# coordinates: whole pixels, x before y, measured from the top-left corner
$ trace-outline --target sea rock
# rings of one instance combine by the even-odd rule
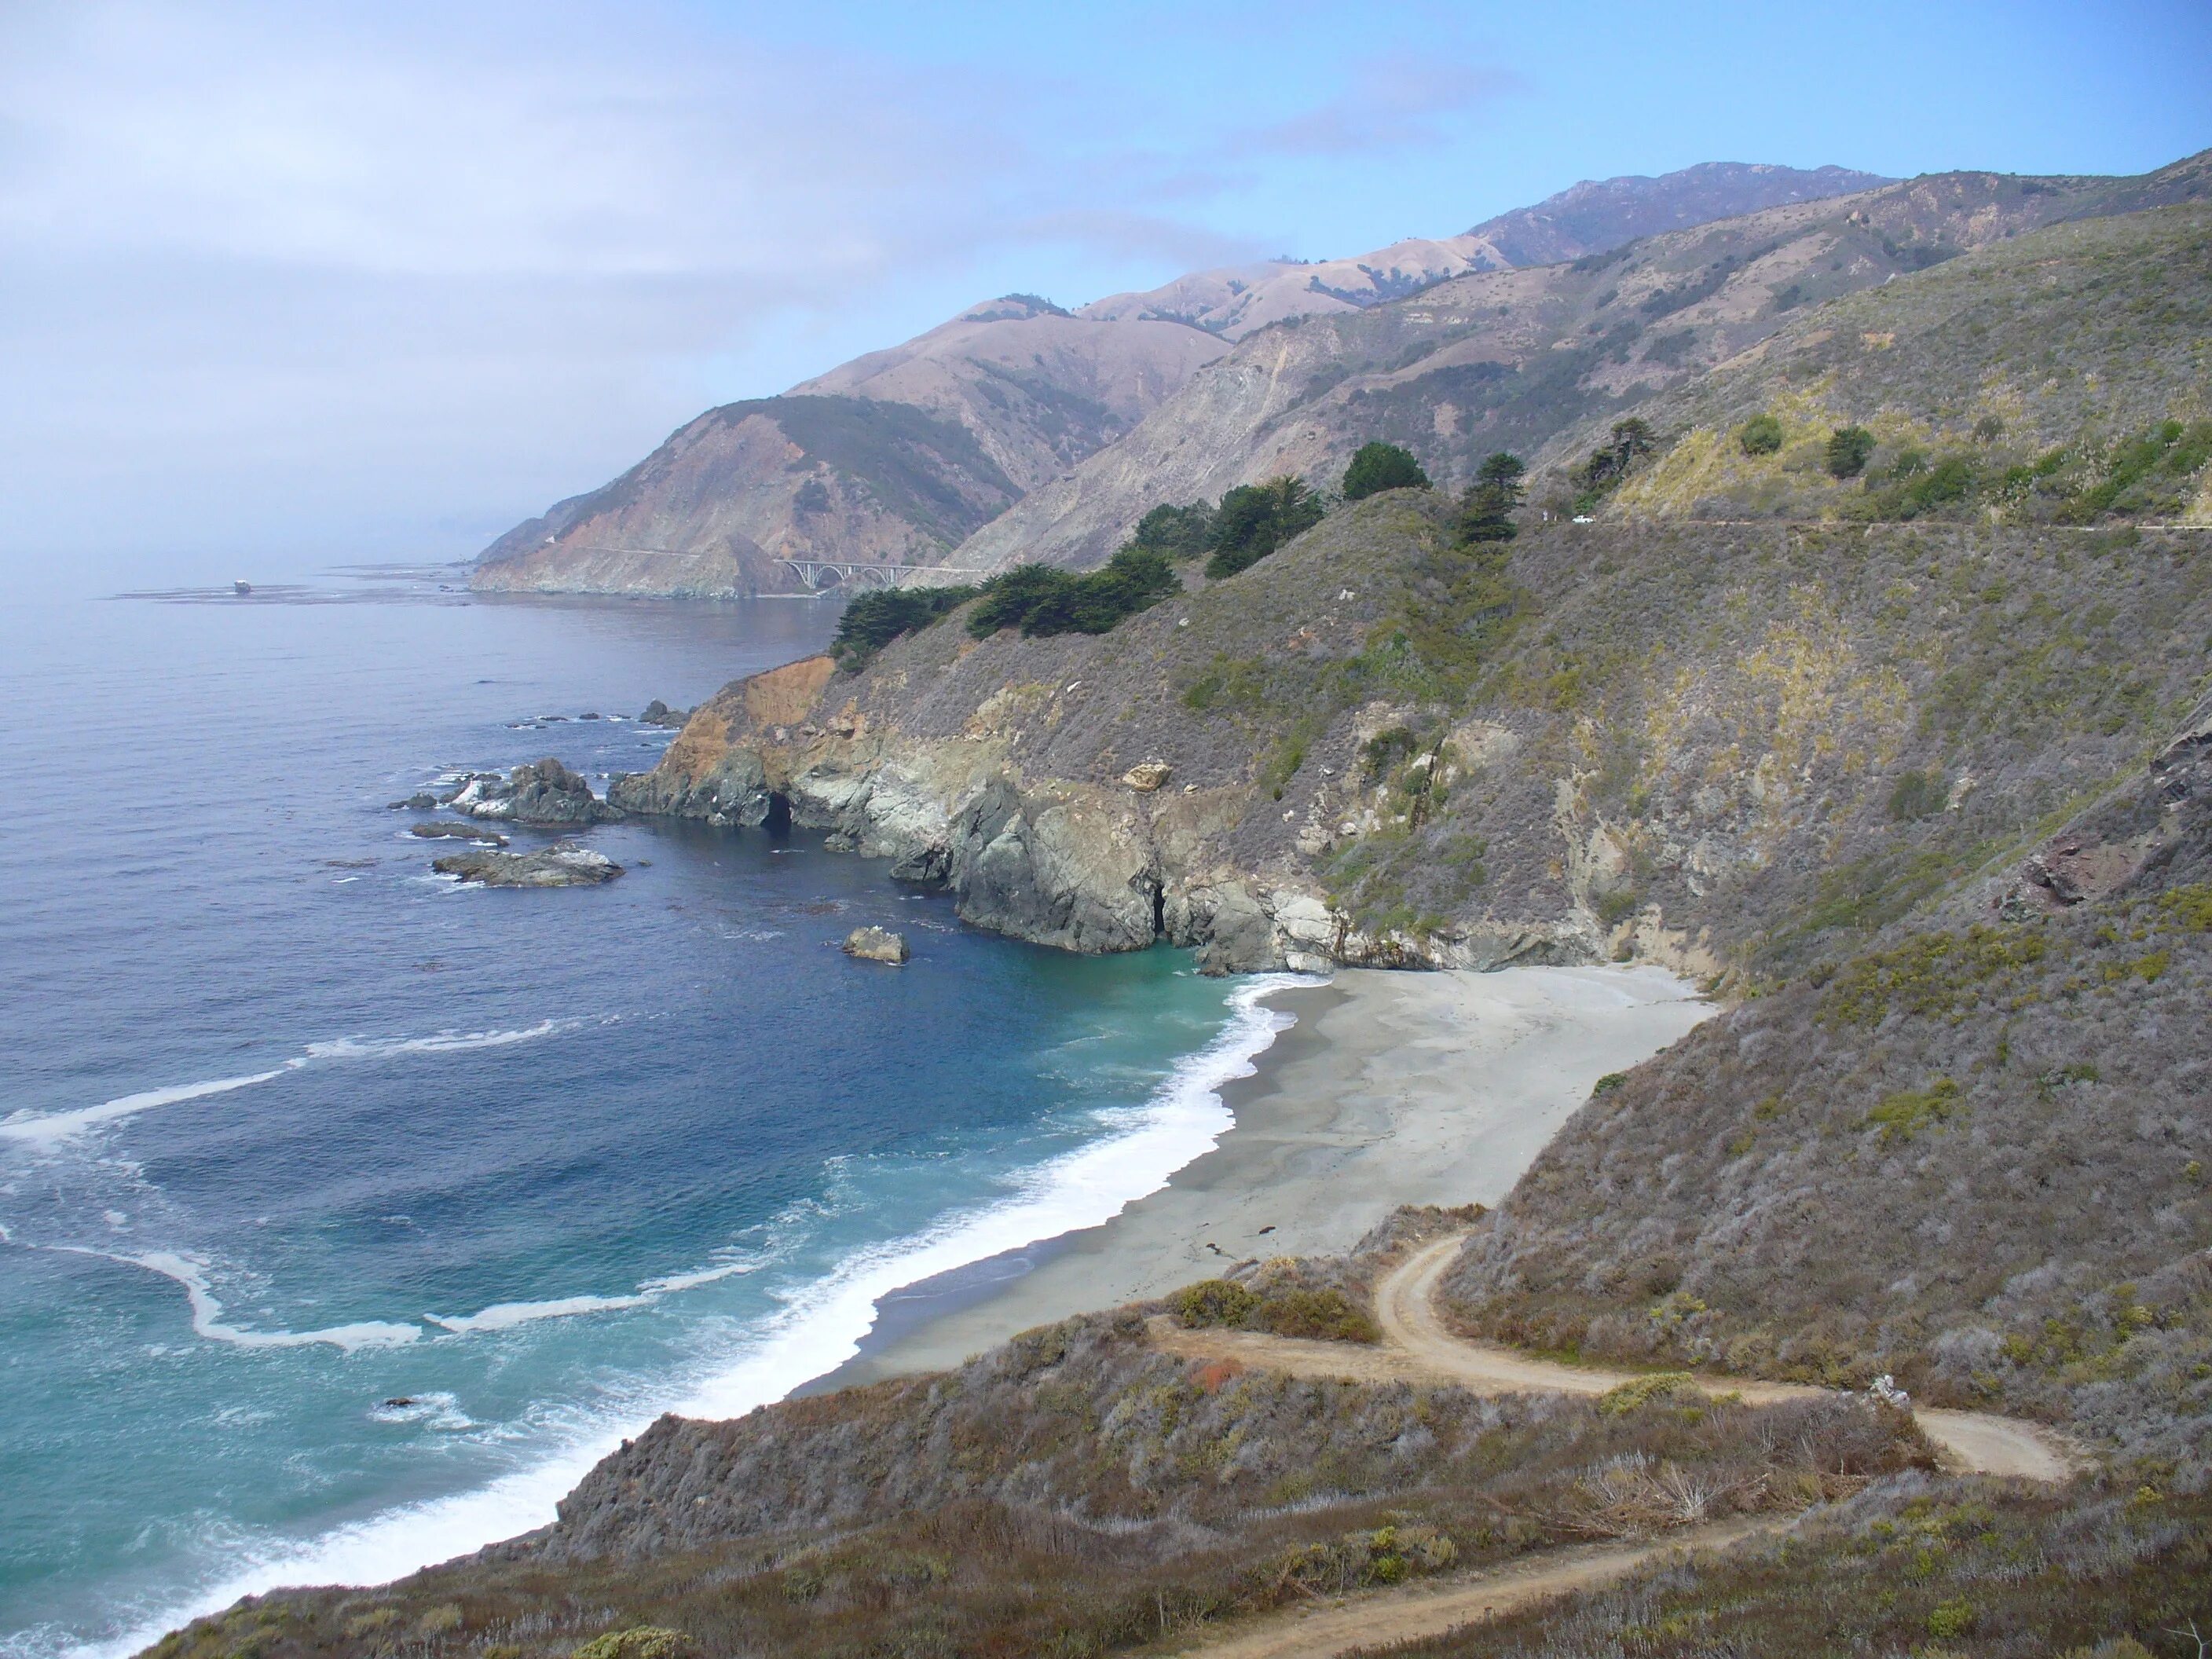
[[[1156,791],[1167,782],[1172,775],[1172,768],[1166,762],[1147,761],[1132,767],[1121,775],[1121,782],[1139,793],[1151,793]]]
[[[527,854],[480,849],[440,857],[434,861],[433,870],[488,886],[541,888],[598,885],[624,873],[623,866],[594,850],[563,842]]]
[[[656,698],[650,702],[636,718],[636,723],[671,728],[680,728],[689,718],[689,711],[672,708],[660,699]]]
[[[416,811],[433,810],[441,804],[435,796],[427,792],[419,792],[409,797],[389,803],[389,810],[398,811],[412,810]]]
[[[504,848],[509,843],[506,836],[477,823],[454,820],[433,820],[411,825],[410,833],[416,836],[428,839],[444,838],[472,841]]]
[[[865,927],[853,930],[842,946],[846,954],[859,959],[898,965],[906,963],[910,957],[903,935],[875,927]]]
[[[537,763],[516,767],[505,781],[492,774],[477,774],[442,805],[473,817],[537,825],[582,826],[618,820],[623,816],[621,809],[596,797],[584,778],[556,758],[549,757]]]

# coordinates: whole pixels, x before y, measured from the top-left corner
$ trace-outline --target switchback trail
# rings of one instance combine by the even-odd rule
[[[1385,1277],[1375,1293],[1375,1311],[1384,1340],[1375,1346],[1206,1329],[1184,1330],[1164,1318],[1153,1321],[1152,1340],[1165,1351],[1197,1358],[1232,1358],[1258,1368],[1366,1381],[1452,1382],[1480,1393],[1549,1391],[1596,1395],[1633,1379],[1638,1374],[1536,1359],[1502,1346],[1467,1340],[1447,1330],[1434,1305],[1436,1285],[1464,1240],[1455,1235],[1419,1249]],[[1967,1472],[2057,1482],[2069,1477],[2079,1465],[2058,1436],[2039,1426],[1992,1413],[1937,1409],[1915,1409],[1919,1425],[1954,1468]],[[1831,1391],[1808,1385],[1700,1375],[1698,1384],[1714,1393],[1735,1392],[1749,1404],[1767,1404],[1820,1397]]]

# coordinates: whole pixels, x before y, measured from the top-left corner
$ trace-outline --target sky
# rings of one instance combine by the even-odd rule
[[[771,392],[1012,290],[1074,304],[1235,258],[1353,254],[1411,235],[1447,235],[1584,179],[1732,160],[1874,170],[2140,173],[2212,144],[2212,5],[2199,0],[1798,5],[1303,3],[750,4],[696,1],[179,4],[152,0],[0,0],[0,574],[66,562],[191,580],[355,560],[465,558],[516,520],[615,475],[703,407]]]

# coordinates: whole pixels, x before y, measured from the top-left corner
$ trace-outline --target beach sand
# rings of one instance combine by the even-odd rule
[[[952,1365],[1023,1330],[1074,1314],[1158,1296],[1253,1256],[1341,1254],[1400,1204],[1496,1203],[1602,1075],[1629,1067],[1670,1044],[1714,1011],[1689,985],[1657,969],[1595,966],[1434,973],[1342,970],[1326,986],[1285,990],[1267,1000],[1297,1019],[1258,1060],[1256,1074],[1226,1085],[1221,1094],[1237,1120],[1217,1147],[1103,1225],[1041,1243],[908,1288],[879,1302],[878,1323],[855,1358],[803,1391],[809,1393]]]

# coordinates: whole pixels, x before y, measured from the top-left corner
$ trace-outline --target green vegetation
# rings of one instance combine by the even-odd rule
[[[973,636],[984,639],[1005,629],[1018,629],[1026,637],[1071,633],[1104,634],[1127,618],[1183,590],[1182,582],[1165,554],[1133,544],[1125,546],[1098,570],[1082,574],[1042,564],[1020,565],[991,578],[981,586],[977,602],[967,622]]]
[[[1285,475],[1257,485],[1239,486],[1226,492],[1216,509],[1208,534],[1207,576],[1218,580],[1239,573],[1275,551],[1278,547],[1319,522],[1325,514],[1324,503],[1298,478]]]
[[[1139,521],[1127,546],[1163,554],[1177,562],[1193,559],[1206,551],[1215,510],[1202,501],[1182,506],[1164,503],[1152,508]]]
[[[1588,511],[1623,483],[1640,461],[1657,449],[1657,437],[1648,420],[1632,416],[1613,424],[1608,441],[1591,452],[1572,476],[1580,492],[1574,504],[1577,514]]]
[[[1916,1655],[1972,1659],[2033,1654],[2058,1659],[2197,1659],[2195,1630],[2212,1634],[2204,1585],[2212,1580],[2212,1495],[2132,1490],[2125,1480],[2098,1480],[2037,1492],[1992,1481],[1906,1480],[1878,1486],[1808,1519],[1783,1539],[1650,1569],[1615,1584],[1516,1611],[1459,1632],[1390,1649],[1396,1659],[1547,1659],[1563,1654],[1634,1654],[1640,1659],[1709,1659],[1715,1655]]]
[[[1505,1567],[1571,1540],[1658,1537],[1703,1522],[1795,1511],[1932,1465],[1928,1446],[1902,1418],[1850,1401],[1601,1413],[1593,1402],[1553,1397],[1484,1399],[1452,1387],[1364,1386],[1174,1358],[1150,1348],[1142,1317],[1125,1311],[1035,1330],[953,1372],[780,1403],[727,1423],[663,1419],[593,1472],[555,1526],[527,1540],[374,1589],[280,1590],[196,1622],[154,1649],[155,1659],[361,1659],[398,1654],[475,1654],[488,1659],[641,1659],[680,1650],[787,1659],[888,1655],[1101,1655],[1192,1647],[1242,1617],[1455,1570]]]
[[[1899,1091],[1887,1097],[1869,1113],[1865,1125],[1880,1128],[1884,1146],[1910,1140],[1922,1130],[1948,1123],[1958,1110],[1961,1091],[1957,1083],[1948,1078],[1938,1078],[1924,1090]]]
[[[1462,501],[1458,529],[1461,540],[1468,544],[1510,541],[1518,529],[1511,516],[1523,499],[1524,465],[1515,456],[1501,451],[1489,455],[1481,464],[1475,480]]]
[[[1824,458],[1826,469],[1833,478],[1842,480],[1857,477],[1863,472],[1878,445],[1873,433],[1861,425],[1846,425],[1834,429],[1825,446]]]
[[[1395,445],[1377,441],[1366,443],[1354,455],[1344,476],[1341,491],[1344,501],[1352,501],[1384,490],[1405,488],[1431,489],[1431,480],[1411,452]]]
[[[976,594],[978,590],[970,585],[928,588],[896,588],[867,592],[854,596],[841,616],[830,650],[842,669],[856,672],[895,638],[929,625]]]
[[[1371,1317],[1338,1285],[1299,1283],[1286,1263],[1255,1275],[1253,1288],[1235,1280],[1212,1279],[1193,1284],[1168,1298],[1168,1308],[1186,1328],[1228,1328],[1264,1332],[1285,1337],[1375,1344],[1381,1335]]]
[[[1781,423],[1772,414],[1760,413],[1743,423],[1737,430],[1738,443],[1743,453],[1753,457],[1774,454],[1782,449],[1784,434]]]

